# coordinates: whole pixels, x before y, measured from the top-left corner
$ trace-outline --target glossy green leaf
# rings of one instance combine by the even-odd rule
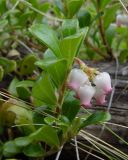
[[[38,61],[37,60],[36,65],[41,66],[39,67],[47,71],[49,74],[51,78],[55,84],[57,86],[62,85],[62,84],[66,77],[67,69],[67,61],[64,59],[57,59],[59,60],[55,59],[50,59],[52,58],[48,59],[48,58],[45,60],[46,59]]]
[[[57,57],[61,57],[61,53],[59,45],[59,41],[56,34],[54,30],[51,29],[48,25],[42,24],[37,24],[35,25],[34,25],[29,29],[32,34],[42,42],[48,46],[53,52]]]
[[[100,8],[103,9],[112,1],[110,0],[100,0]]]
[[[85,0],[66,0],[67,11],[68,13],[68,18],[71,18],[75,15],[82,5],[84,1]]]
[[[15,96],[19,96],[17,94],[16,88],[16,84],[20,81],[16,78],[14,78],[11,82],[8,88],[9,93],[11,93],[11,95]]]
[[[50,75],[50,76],[56,85],[57,86],[62,85],[65,80],[67,73],[67,60],[63,59],[61,59],[52,64],[47,67],[47,70]]]
[[[47,49],[43,55],[43,58],[46,59],[57,59],[57,58],[54,54],[50,49]]]
[[[109,121],[111,118],[111,116],[109,112],[99,111],[96,112],[91,115],[85,120],[83,122],[80,127],[81,130],[84,126],[85,127],[89,125],[100,124],[104,122]]]
[[[35,158],[39,157],[43,157],[45,154],[45,152],[41,145],[42,144],[37,143],[37,144],[32,143],[34,144],[31,144],[27,146],[23,149],[23,152],[26,156],[31,157],[37,157]]]
[[[4,69],[4,73],[7,74],[11,72],[16,70],[16,62],[14,60],[10,60],[6,58],[2,57],[0,57],[0,64],[3,68]]]
[[[82,42],[84,38],[85,34],[83,31],[82,33],[76,34],[65,38],[60,42],[60,46],[63,58],[64,58],[68,61],[68,65],[69,67],[72,63],[74,59],[74,57],[78,55],[78,52]],[[88,30],[84,31],[87,32],[87,31]]]
[[[54,147],[59,147],[59,143],[60,145],[59,141],[58,136],[56,132],[55,128],[54,128],[50,126],[46,125],[40,128],[29,136],[32,140],[41,141],[43,141],[47,144]]]
[[[1,14],[5,13],[5,12],[7,9],[6,5],[6,1],[4,0],[0,0],[0,17],[1,15]]]
[[[35,69],[35,64],[33,63],[35,63],[37,59],[35,55],[29,54],[31,55],[27,55],[21,62],[20,67],[20,73],[21,75],[25,75],[32,74]]]
[[[91,22],[91,15],[88,11],[84,10],[80,10],[82,11],[78,12],[77,16],[79,21],[79,26],[82,28],[86,26],[89,26]]]
[[[15,139],[14,142],[17,147],[24,147],[28,145],[32,142],[30,138],[28,137],[19,137]]]
[[[115,13],[118,9],[119,8],[119,4],[114,4],[116,5],[112,5],[108,8],[107,9],[104,16],[104,25],[105,29],[108,28],[108,27],[110,24],[111,23],[115,20]]]
[[[23,81],[21,81],[16,84],[16,88],[17,94],[18,94],[20,98],[24,99],[28,99],[30,97],[31,93],[30,89],[28,88],[32,88],[34,84],[34,82],[27,80]]]
[[[122,64],[123,63],[127,62],[128,58],[128,49],[121,51],[121,52],[119,56],[119,60]]]
[[[79,24],[77,19],[67,19],[65,20],[64,20],[62,24],[62,29],[61,27],[63,37],[69,36],[74,34],[77,33],[78,27],[79,29]]]
[[[32,90],[32,94],[35,99],[38,99],[43,102],[47,104],[53,105],[54,108],[55,106],[54,107],[55,103],[56,105],[57,99],[55,95],[55,89],[54,89],[50,78],[47,74],[43,74],[43,76],[37,81]]]
[[[67,96],[63,104],[62,109],[62,114],[65,116],[71,121],[75,118],[80,109],[80,104],[79,100],[78,100],[75,98],[74,97],[72,94],[69,94],[68,97]]]
[[[10,157],[15,155],[21,152],[20,148],[15,145],[14,141],[9,141],[5,143],[3,147],[3,155],[6,157]]]
[[[110,46],[111,46],[114,38],[116,34],[116,26],[111,25],[107,28],[106,33],[106,35],[107,41],[109,45]]]

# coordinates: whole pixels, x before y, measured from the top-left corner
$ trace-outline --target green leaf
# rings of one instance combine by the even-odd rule
[[[75,99],[73,95],[69,94],[68,97],[67,96],[63,104],[62,109],[62,114],[67,117],[70,121],[74,121],[73,120],[76,116],[80,109],[80,103],[78,99],[77,101],[76,97]]]
[[[60,143],[59,142],[58,136],[55,129],[53,127],[46,125],[40,128],[29,136],[32,140],[39,141],[43,141],[47,144],[53,147],[57,147],[58,148]]]
[[[111,116],[109,112],[99,111],[96,112],[91,115],[85,120],[83,121],[80,127],[81,130],[84,126],[85,127],[89,125],[100,124],[104,122],[109,121],[111,118]]]
[[[79,29],[79,24],[77,19],[67,19],[65,20],[64,20],[62,24],[62,29],[61,27],[63,37],[66,37],[74,34],[77,33],[78,27]]]
[[[106,32],[106,36],[109,46],[111,46],[114,38],[116,34],[116,26],[111,25],[107,28]]]
[[[112,1],[110,0],[100,0],[100,5],[101,9],[103,9]]]
[[[128,49],[126,49],[122,51],[121,52],[119,56],[119,60],[122,64],[123,63],[127,62],[128,58]]]
[[[77,56],[79,49],[84,38],[85,34],[84,32],[80,33],[64,38],[60,43],[60,46],[63,58],[65,58],[68,62],[68,66],[70,66],[73,62],[75,56]],[[87,31],[88,30],[84,31],[87,32]]]
[[[59,60],[55,59],[50,59],[52,58],[48,59],[48,57],[45,61],[45,59],[43,60],[37,61],[36,64],[37,65],[41,68],[47,71],[49,74],[51,78],[55,84],[57,86],[62,85],[62,84],[64,81],[66,77],[67,69],[67,61],[64,59],[57,59]]]
[[[57,99],[55,95],[55,89],[54,89],[51,81],[48,75],[46,73],[44,76],[44,73],[42,77],[40,77],[40,78],[34,86],[32,90],[32,94],[34,98],[38,100],[38,99],[43,102],[47,104],[54,105],[55,105],[57,101]],[[52,106],[54,107],[56,106]]]
[[[35,63],[37,59],[35,55],[30,54],[26,56],[22,61],[20,65],[20,73],[21,75],[25,75],[32,74],[35,69],[35,64],[33,63]]]
[[[78,12],[77,16],[79,21],[79,26],[82,28],[86,26],[89,26],[91,22],[91,16],[89,12],[85,10],[80,10],[82,11]]]
[[[9,141],[5,143],[3,147],[3,155],[6,157],[10,157],[15,155],[21,152],[20,148],[15,145],[14,141]]]
[[[68,18],[71,18],[75,15],[82,5],[84,1],[85,0],[66,0],[67,11],[68,13]]]
[[[51,29],[48,25],[42,24],[35,24],[37,25],[33,25],[29,30],[32,34],[42,42],[48,46],[53,52],[57,57],[61,57],[61,53],[59,45],[59,41],[54,30]]]
[[[0,64],[3,68],[4,69],[4,73],[7,74],[11,72],[16,70],[16,62],[13,60],[8,60],[7,58],[1,57],[0,58]]]
[[[41,145],[42,144],[33,144],[35,143],[31,144],[27,146],[23,149],[23,152],[26,156],[31,157],[37,157],[35,158],[39,157],[43,157],[45,154],[45,152]]]
[[[19,96],[17,94],[16,88],[16,84],[20,81],[16,78],[14,78],[11,82],[8,88],[9,93],[11,93],[11,95],[15,96]]]
[[[5,0],[0,0],[0,16],[7,11],[6,2]]]
[[[56,84],[56,86],[62,85],[65,80],[67,73],[67,60],[63,59],[61,59],[52,64],[47,67],[47,70],[55,84]]]
[[[21,81],[16,84],[16,88],[17,94],[18,94],[20,98],[24,99],[28,99],[30,97],[31,93],[30,89],[28,88],[32,88],[34,84],[34,82],[27,80],[23,81]]]
[[[11,100],[9,100],[2,105],[1,112],[2,119],[5,123],[7,126],[7,124],[14,125],[12,124],[21,125],[20,129],[22,130],[22,129],[24,130],[24,134],[26,134],[26,135],[31,133],[31,132],[35,131],[35,129],[33,123],[32,117],[33,113],[34,112],[30,111],[30,106],[28,106],[25,104],[15,100],[9,99]],[[26,126],[22,125],[24,124],[28,124]]]
[[[14,142],[17,147],[24,147],[28,145],[32,142],[30,138],[28,137],[18,137],[20,138],[16,138],[14,141]]]
[[[4,19],[5,20],[0,20],[0,32],[3,32],[4,30],[4,26],[5,28],[8,23],[8,21]]]
[[[50,49],[47,49],[43,55],[43,58],[46,59],[57,59],[57,58],[54,54]]]
[[[109,27],[108,26],[115,20],[115,14],[119,7],[119,4],[113,4],[115,5],[111,5],[108,9],[107,7],[104,17],[104,25],[105,29]]]

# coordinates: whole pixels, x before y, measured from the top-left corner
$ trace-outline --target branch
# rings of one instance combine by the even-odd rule
[[[107,53],[109,56],[109,58],[112,58],[113,56],[111,47],[109,47],[109,45],[107,41],[104,28],[103,24],[103,20],[101,16],[99,18],[99,30],[101,37],[103,43],[106,49]],[[99,4],[99,0],[97,0],[97,13],[101,12],[100,11]]]
[[[87,38],[85,41],[85,42],[89,47],[101,56],[101,57],[109,59],[107,58],[109,58],[108,55],[104,55],[102,51],[98,48],[93,45]]]

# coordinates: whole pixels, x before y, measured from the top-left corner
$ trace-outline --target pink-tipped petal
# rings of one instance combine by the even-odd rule
[[[85,85],[87,84],[84,85],[79,88],[77,95],[78,94],[80,99],[81,105],[87,107],[91,106],[91,103],[90,102],[95,93],[95,88],[89,85]]]
[[[106,93],[104,94],[108,94],[112,89],[111,84],[111,80],[110,76],[107,72],[103,72],[99,74],[94,78],[94,80],[93,81],[97,88],[101,89]]]
[[[102,104],[106,103],[105,97],[106,98],[105,92],[101,89],[96,88],[96,91],[94,96],[96,100],[96,103],[102,105]]]
[[[76,92],[78,90],[80,86],[89,81],[88,78],[88,77],[82,70],[78,69],[74,68],[76,69],[72,69],[70,73],[68,78],[68,82],[67,86],[71,89],[75,90]]]

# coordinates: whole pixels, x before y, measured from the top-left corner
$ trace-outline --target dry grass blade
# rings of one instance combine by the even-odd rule
[[[84,149],[80,147],[77,147],[84,152],[86,152],[86,153],[91,155],[96,158],[100,160],[106,160],[102,158],[92,153],[91,153]],[[75,144],[71,143],[71,145],[75,146]]]
[[[106,149],[108,151],[109,151],[115,155],[125,160],[128,160],[128,155],[123,152],[120,150],[111,145],[104,141],[99,138],[98,138],[91,134],[87,132],[82,130],[79,134],[81,136],[85,139],[88,139],[92,142],[96,144],[100,147]]]

